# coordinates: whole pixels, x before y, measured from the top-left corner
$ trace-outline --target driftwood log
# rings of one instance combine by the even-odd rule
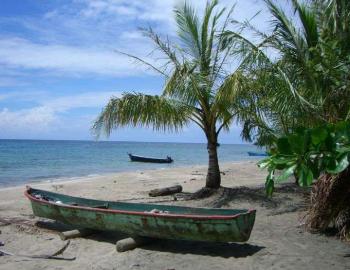
[[[182,192],[182,186],[180,185],[177,185],[173,186],[164,188],[151,190],[149,193],[149,196],[153,197],[160,196],[164,196],[173,194],[177,193]]]
[[[74,230],[62,232],[59,233],[60,238],[64,241],[70,239],[87,236],[92,234],[96,233],[96,231],[89,229],[76,229]]]
[[[153,240],[150,238],[135,236],[136,237],[132,237],[124,239],[117,241],[116,246],[116,250],[119,252],[124,252],[130,250],[132,250],[136,248],[147,244],[151,242]]]

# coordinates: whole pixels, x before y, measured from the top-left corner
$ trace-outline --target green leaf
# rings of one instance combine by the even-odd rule
[[[327,155],[327,156],[325,155],[323,159],[324,160],[325,168],[326,171],[331,171],[335,170],[335,169],[337,166],[337,162],[336,155],[335,157],[332,153],[332,155]]]
[[[265,185],[266,195],[269,197],[271,197],[273,193],[274,189],[274,170],[269,170],[269,173],[266,179]]]
[[[311,185],[314,178],[313,175],[312,171],[309,168],[302,164],[299,169],[298,174],[298,181],[300,186],[304,187],[309,186]]]
[[[275,180],[278,182],[284,181],[288,179],[291,175],[292,176],[296,168],[296,165],[295,164],[291,166],[283,171],[283,173]]]
[[[304,151],[305,145],[305,141],[304,136],[297,134],[293,134],[288,137],[288,140],[290,144],[293,151],[299,154],[303,153]]]
[[[314,177],[312,171],[308,169],[307,171],[306,180],[307,185],[310,186],[312,183],[314,179]]]
[[[342,154],[346,153],[350,153],[350,146],[341,146],[343,147],[339,147],[337,150],[338,153]]]
[[[283,156],[278,156],[271,158],[272,162],[277,165],[289,165],[287,164],[291,162],[296,160],[295,159],[294,157],[287,156],[289,157]]]
[[[304,127],[299,127],[295,128],[295,133],[296,133],[300,135],[304,134],[306,130]]]
[[[324,127],[318,127],[320,128],[316,128],[311,131],[311,139],[313,144],[316,145],[320,144],[321,142],[325,141],[328,135],[328,132],[326,128]]]
[[[269,197],[271,197],[274,191],[274,180],[270,179],[266,181],[265,185],[266,195]]]
[[[336,174],[341,172],[346,169],[349,165],[349,159],[347,154],[343,155],[342,155],[340,159],[336,161],[336,167],[335,165],[334,169],[328,169],[327,167],[327,172],[332,174]]]
[[[335,128],[337,131],[341,131],[342,132],[347,131],[350,127],[350,123],[345,121],[341,121],[335,124]]]
[[[322,168],[321,170],[320,168],[321,166],[319,164],[320,160],[313,161],[311,161],[308,163],[308,167],[312,172],[314,179],[317,179],[321,173]]]
[[[265,159],[264,159],[260,161],[257,163],[258,167],[263,169],[267,167],[271,164],[271,159],[270,157]]]
[[[292,153],[289,141],[288,142],[288,138],[284,137],[277,139],[277,147],[280,154],[287,154],[287,155]]]

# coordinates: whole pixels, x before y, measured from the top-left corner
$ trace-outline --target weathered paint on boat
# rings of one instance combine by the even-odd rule
[[[27,188],[25,194],[31,202],[32,208],[35,215],[41,217],[56,220],[82,228],[88,228],[97,230],[112,231],[120,231],[128,234],[156,238],[224,242],[244,242],[248,240],[255,221],[255,210],[241,210],[206,208],[196,208],[165,205],[101,201],[74,197],[36,189]],[[168,213],[155,213],[149,212],[155,209],[162,211],[168,211]],[[108,207],[107,209],[97,208],[103,206]]]

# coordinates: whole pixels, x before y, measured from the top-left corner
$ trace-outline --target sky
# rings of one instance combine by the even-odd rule
[[[173,8],[178,0],[23,0],[19,1],[1,0],[0,7],[0,139],[41,139],[92,140],[91,125],[111,97],[118,97],[129,91],[143,92],[149,94],[160,94],[165,79],[127,57],[116,52],[121,51],[137,56],[157,64],[150,54],[155,47],[138,31],[139,27],[152,26],[159,35],[174,35],[176,31],[173,16]],[[193,125],[189,125],[181,132],[176,134],[155,132],[151,129],[141,128],[125,128],[116,130],[109,138],[102,137],[103,140],[140,141],[204,142],[205,138],[201,131]],[[263,0],[237,0],[233,18],[240,21],[249,19],[260,10],[263,11],[253,19],[254,25],[266,27],[269,17],[264,10]],[[230,133],[223,133],[218,140],[223,143],[241,143],[239,126],[233,125]],[[205,6],[206,0],[190,0],[200,16]],[[221,0],[220,5],[230,7],[234,1]]]

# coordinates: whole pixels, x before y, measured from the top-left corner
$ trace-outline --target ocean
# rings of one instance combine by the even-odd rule
[[[193,165],[203,165],[207,164],[208,157],[207,155],[206,144],[184,143],[123,142],[105,141],[72,141],[38,140],[0,140],[0,187],[13,186],[26,183],[88,176],[125,171],[145,170],[150,169],[178,167]],[[218,150],[220,162],[251,160],[255,158],[248,156],[247,151],[261,151],[253,145],[241,144],[222,144]],[[175,161],[171,164],[158,164],[130,162],[127,153],[157,157],[162,157],[171,156]]]

